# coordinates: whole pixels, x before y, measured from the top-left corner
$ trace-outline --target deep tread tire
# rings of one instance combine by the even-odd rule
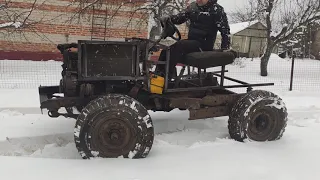
[[[271,141],[280,139],[283,135],[284,132],[287,125],[287,110],[285,104],[280,97],[270,92],[261,90],[255,90],[249,92],[243,96],[237,101],[233,107],[229,116],[228,125],[229,133],[232,139],[242,142],[246,139],[250,141]]]
[[[81,112],[76,122],[74,133],[74,138],[76,146],[83,159],[89,159],[94,157],[109,158],[116,158],[121,157],[134,159],[147,157],[152,147],[154,136],[154,130],[152,120],[146,108],[139,102],[129,96],[117,94],[110,94],[98,98],[90,102]]]

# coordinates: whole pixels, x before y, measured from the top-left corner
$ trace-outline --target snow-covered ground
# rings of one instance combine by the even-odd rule
[[[73,129],[75,120],[61,117],[55,119],[39,113],[39,100],[36,87],[41,84],[46,85],[57,84],[60,79],[60,63],[53,62],[0,61],[0,169],[1,179],[32,179],[49,180],[53,179],[74,180],[98,178],[129,180],[199,179],[238,180],[287,180],[318,179],[320,175],[319,167],[320,161],[320,94],[318,90],[320,86],[320,61],[308,60],[297,60],[296,65],[295,84],[293,92],[288,92],[291,62],[274,56],[269,65],[269,77],[259,77],[259,62],[251,59],[239,61],[237,65],[231,65],[227,67],[229,76],[253,83],[265,81],[274,82],[276,86],[259,88],[270,90],[280,95],[284,100],[288,108],[289,116],[289,123],[283,138],[279,141],[263,143],[252,142],[240,143],[229,138],[227,126],[227,117],[218,118],[195,121],[188,121],[188,112],[174,111],[169,113],[155,112],[149,112],[154,122],[156,136],[152,150],[147,158],[138,160],[122,159],[106,159],[82,160],[77,151],[73,142]]]

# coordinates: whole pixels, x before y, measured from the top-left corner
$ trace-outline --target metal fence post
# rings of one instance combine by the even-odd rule
[[[294,69],[295,55],[296,57],[295,52],[292,52],[292,60],[291,73],[290,82],[290,86],[289,91],[292,91],[293,87],[293,81]]]

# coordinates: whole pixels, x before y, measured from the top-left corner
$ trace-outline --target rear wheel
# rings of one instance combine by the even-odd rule
[[[281,98],[271,92],[259,90],[255,90],[250,92],[249,92],[237,101],[230,113],[228,123],[229,133],[232,138],[238,141],[242,141],[245,139],[256,141],[271,141],[280,139],[283,135],[285,128],[287,124],[287,110],[284,103]]]
[[[149,154],[154,140],[154,131],[152,121],[146,109],[136,100],[126,95],[111,94],[96,99],[89,103],[82,111],[77,120],[75,127],[74,135],[76,146],[83,159],[88,159],[93,157],[112,158],[122,157],[125,158],[144,158]]]

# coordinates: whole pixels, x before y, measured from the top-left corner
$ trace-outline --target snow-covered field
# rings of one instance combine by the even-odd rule
[[[275,86],[259,88],[270,90],[280,95],[284,100],[287,106],[289,114],[289,123],[283,138],[279,141],[263,143],[251,142],[241,143],[234,141],[229,138],[227,126],[227,117],[216,118],[197,121],[188,121],[188,112],[174,111],[170,113],[149,112],[153,119],[156,133],[154,145],[147,159],[134,160],[126,159],[106,159],[82,160],[77,151],[73,142],[73,129],[75,120],[61,117],[56,119],[40,114],[37,86],[41,84],[46,85],[57,84],[60,79],[60,63],[54,62],[0,61],[0,169],[1,179],[30,179],[49,180],[54,179],[75,180],[103,178],[113,180],[144,180],[185,179],[250,180],[287,180],[318,179],[320,175],[319,167],[320,161],[320,94],[318,90],[320,86],[320,61],[308,60],[297,60],[295,68],[294,91],[288,92],[291,62],[273,56],[269,65],[269,77],[259,77],[259,62],[243,59],[236,64],[227,67],[229,76],[252,83],[260,82],[274,82]]]

